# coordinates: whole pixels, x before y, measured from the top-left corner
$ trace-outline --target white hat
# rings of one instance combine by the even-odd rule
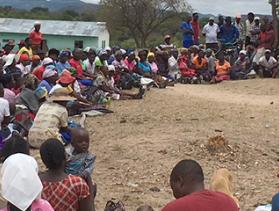
[[[259,18],[258,16],[253,19],[255,20],[260,20],[260,16]]]
[[[13,63],[14,59],[17,64],[19,60],[19,56],[16,54],[10,54],[4,57],[5,63],[4,68],[3,66],[4,69],[11,65]]]
[[[3,164],[1,171],[2,175],[2,181],[1,179],[2,187],[1,192],[4,199],[5,199],[9,202],[14,205],[21,210],[25,211],[32,204],[35,199],[39,197],[42,191],[43,187],[40,179],[38,175],[38,166],[36,161],[33,157],[23,154],[20,153],[9,156]]]
[[[43,67],[45,65],[52,64],[53,62],[53,60],[51,58],[47,57],[46,59],[45,57],[43,61],[42,62]]]
[[[41,25],[41,22],[37,21],[35,21],[34,24],[34,26],[39,25]]]
[[[271,50],[270,49],[266,49],[265,52],[266,53],[271,53]]]
[[[107,51],[111,51],[112,50],[111,47],[106,47],[105,50]]]
[[[126,54],[126,50],[124,49],[120,49],[120,50],[123,56],[124,55]]]
[[[246,50],[241,50],[239,54],[242,54],[246,55],[247,54]]]

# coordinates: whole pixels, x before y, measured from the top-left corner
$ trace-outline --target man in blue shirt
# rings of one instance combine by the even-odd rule
[[[238,30],[232,23],[231,17],[226,17],[225,22],[225,24],[221,26],[220,31],[220,39],[221,43],[226,44],[231,43],[235,43],[239,38],[239,32]]]
[[[181,27],[180,27],[183,33],[183,46],[184,48],[188,48],[192,46],[194,44],[193,35],[194,35],[193,28],[191,23],[192,17],[188,15],[186,19],[186,22],[182,22]]]

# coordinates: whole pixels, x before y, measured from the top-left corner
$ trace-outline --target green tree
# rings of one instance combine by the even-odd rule
[[[182,12],[188,12],[192,10],[188,3],[184,0],[122,0],[101,0],[101,13],[102,17],[107,23],[109,27],[110,31],[121,28],[128,32],[130,36],[135,40],[136,47],[146,47],[148,38],[164,23],[172,17]]]

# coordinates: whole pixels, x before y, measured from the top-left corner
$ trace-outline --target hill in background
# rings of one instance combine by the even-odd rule
[[[78,12],[86,10],[91,10],[95,11],[99,9],[99,5],[86,3],[79,0],[0,0],[0,5],[3,7],[7,6],[10,7],[17,9],[24,10],[30,10],[37,7],[44,8],[48,8],[50,12],[51,11],[72,10]]]

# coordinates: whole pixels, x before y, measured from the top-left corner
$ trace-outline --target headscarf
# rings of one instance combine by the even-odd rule
[[[41,181],[38,175],[38,166],[36,161],[33,157],[23,154],[20,153],[9,156],[3,164],[1,171],[2,175],[2,187],[1,191],[3,198],[4,198],[18,208],[24,211],[29,208],[35,199],[38,198],[43,188]]]
[[[51,65],[47,66],[47,67],[43,73],[42,78],[45,79],[49,78],[55,75],[57,75],[56,68],[54,65]]]

